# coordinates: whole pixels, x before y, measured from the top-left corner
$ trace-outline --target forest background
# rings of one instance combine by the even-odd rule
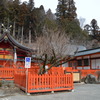
[[[87,48],[94,48],[100,46],[99,40],[100,42],[100,36],[99,27],[97,24],[97,23],[96,19],[91,19],[90,25],[85,25],[84,28],[81,28],[84,22],[82,19],[77,19],[77,12],[76,14],[77,7],[75,7],[75,3],[74,0],[58,0],[58,4],[56,9],[56,13],[54,15],[50,9],[46,12],[42,4],[39,8],[35,8],[34,6],[35,4],[34,0],[30,0],[27,2],[22,2],[19,0],[1,0],[0,5],[0,33],[3,34],[4,30],[4,26],[10,30],[10,34],[19,42],[22,44],[26,45],[27,44],[35,43],[37,37],[43,36],[45,34],[50,34],[49,32],[45,32],[49,30],[56,31],[59,31],[62,35],[62,33],[66,33],[65,34],[73,44],[82,45],[86,47]],[[53,32],[55,33],[57,32]]]

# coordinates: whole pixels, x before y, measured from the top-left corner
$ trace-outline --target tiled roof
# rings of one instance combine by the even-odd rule
[[[0,36],[0,42],[4,41],[5,38],[7,38],[7,42],[8,40],[10,44],[17,47],[18,48],[22,50],[25,50],[27,52],[31,52],[33,50],[29,48],[22,45],[15,40],[9,33],[6,32]]]
[[[91,49],[90,49],[77,52],[75,56],[80,56],[92,54],[99,53],[100,51],[100,47],[97,48]]]

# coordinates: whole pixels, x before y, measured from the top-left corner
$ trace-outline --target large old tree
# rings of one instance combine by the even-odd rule
[[[73,57],[70,56],[72,52],[74,52],[72,48],[71,47],[70,39],[69,37],[64,34],[66,33],[56,30],[45,30],[43,35],[39,37],[37,37],[35,45],[36,45],[36,48],[35,48],[37,51],[36,57],[39,64],[40,68],[39,74],[43,74],[48,71],[48,70],[54,66],[57,67],[60,65],[65,63]],[[46,65],[49,65],[48,69],[45,68]]]

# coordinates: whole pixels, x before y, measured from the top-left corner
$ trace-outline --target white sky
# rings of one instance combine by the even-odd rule
[[[99,27],[100,25],[100,16],[99,12],[100,8],[100,0],[74,0],[76,4],[78,18],[80,18],[81,17],[86,19],[85,25],[86,24],[88,24],[86,23],[90,24],[90,22],[92,19],[96,19],[98,23]],[[50,8],[54,14],[56,12],[55,9],[57,8],[58,0],[34,0],[35,4],[35,7],[40,7],[38,6],[43,5],[46,11]],[[29,0],[26,0],[27,2]],[[20,1],[25,1],[23,0]]]

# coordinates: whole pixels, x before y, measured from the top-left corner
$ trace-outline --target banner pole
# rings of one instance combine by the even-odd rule
[[[26,74],[26,87],[25,92],[26,90],[27,95],[30,95],[30,93],[28,93],[28,68],[32,67],[31,66],[31,57],[25,57],[25,62]]]

